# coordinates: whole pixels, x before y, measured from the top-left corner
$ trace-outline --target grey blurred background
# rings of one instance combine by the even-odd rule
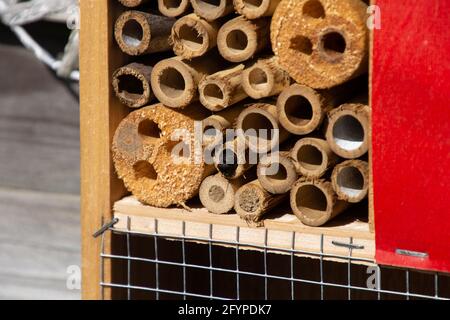
[[[0,23],[0,226],[0,299],[80,299],[80,290],[69,290],[66,285],[68,266],[80,266],[79,175],[79,124],[78,85],[75,81],[62,80],[56,76],[55,72],[38,60],[30,50],[25,49],[8,27]],[[64,51],[70,32],[65,25],[57,22],[39,21],[24,26],[28,33],[55,57]]]

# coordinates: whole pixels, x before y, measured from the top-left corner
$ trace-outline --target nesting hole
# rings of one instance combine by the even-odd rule
[[[249,10],[254,9],[258,9],[262,5],[264,1],[262,0],[244,0],[243,2],[244,4]]]
[[[141,80],[135,76],[130,74],[124,74],[124,75],[117,76],[119,93],[123,95],[128,98],[135,99],[133,98],[138,98],[144,94],[144,86]]]
[[[321,41],[321,47],[326,56],[333,60],[338,59],[342,56],[346,49],[347,44],[345,39],[341,33],[333,31],[326,34],[322,36]]]
[[[337,183],[341,192],[350,197],[356,197],[363,192],[364,188],[364,177],[360,170],[353,166],[349,166],[341,169],[338,174],[337,179]]]
[[[197,5],[198,8],[203,11],[216,10],[220,7],[221,1],[222,0],[194,0]]]
[[[164,0],[163,3],[165,8],[170,9],[175,9],[179,8],[182,2],[182,0]]]
[[[145,161],[137,161],[133,166],[134,173],[137,180],[143,179],[147,179],[152,181],[156,181],[158,176],[156,171],[153,166],[149,162]]]
[[[222,187],[215,185],[211,187],[208,192],[209,198],[214,202],[218,203],[223,200],[225,196],[225,192]]]
[[[313,185],[305,185],[300,187],[297,191],[296,196],[296,205],[299,211],[303,214],[313,219],[318,219],[327,211],[328,205],[327,197],[321,189]]]
[[[290,44],[290,48],[299,52],[306,55],[311,55],[313,50],[313,45],[310,39],[306,37],[302,36],[297,36],[292,38]]]
[[[138,133],[144,138],[152,140],[159,139],[161,135],[161,131],[157,123],[149,119],[145,119],[139,123],[138,129]]]
[[[268,86],[268,78],[267,74],[263,69],[256,67],[250,71],[248,80],[251,87],[256,91],[260,91],[265,90]]]
[[[335,123],[333,127],[333,135],[334,141],[341,149],[349,151],[357,150],[359,148],[363,145],[365,138],[365,134],[364,129],[362,125],[357,118],[350,115],[346,115],[339,118]]]
[[[274,137],[274,126],[272,122],[263,114],[254,112],[246,115],[242,121],[242,129],[245,135],[252,140],[256,140],[259,146],[264,148],[270,144]]]
[[[293,95],[286,100],[284,107],[284,111],[288,120],[293,124],[297,126],[304,126],[310,123],[313,117],[313,109],[312,105],[308,99],[303,96],[299,95]]]
[[[227,34],[226,41],[227,46],[231,51],[238,52],[244,51],[247,48],[248,44],[248,38],[246,33],[241,30],[235,29],[237,30],[232,30]]]
[[[186,25],[182,25],[179,30],[179,36],[184,46],[194,51],[196,50],[200,50],[202,48],[204,41],[204,37],[200,34],[196,28]]]
[[[275,166],[279,166],[278,167],[275,173],[271,174],[266,174],[266,178],[271,182],[281,181],[285,181],[288,177],[288,172],[285,166],[281,163],[274,163],[276,164],[271,164],[271,166],[267,168],[266,172],[271,172],[275,171]]]
[[[143,29],[141,25],[137,20],[133,19],[128,19],[124,24],[122,31],[122,38],[124,42],[127,46],[133,47],[137,47],[141,44],[143,37]]]
[[[304,4],[303,9],[303,14],[305,15],[316,19],[321,18],[325,18],[325,10],[323,6],[320,1],[316,0],[309,0]]]
[[[236,154],[233,150],[227,148],[222,151],[222,152],[219,156],[218,170],[227,178],[232,177],[234,176],[238,167],[238,158]]]
[[[216,84],[212,83],[210,83],[205,86],[203,90],[203,96],[207,99],[209,103],[219,105],[223,103],[224,95],[221,88]]]
[[[161,74],[159,78],[160,88],[163,94],[170,98],[177,98],[181,96],[185,91],[186,84],[183,75],[176,69],[171,67],[167,67],[169,68],[164,69]]]
[[[322,166],[323,160],[323,155],[320,149],[315,146],[311,145],[304,145],[299,148],[297,155],[297,160],[301,167],[307,170],[312,171],[318,170]]]

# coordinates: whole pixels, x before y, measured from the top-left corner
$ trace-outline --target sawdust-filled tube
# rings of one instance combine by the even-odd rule
[[[266,103],[254,103],[244,110],[239,116],[236,122],[237,135],[240,139],[244,140],[247,146],[253,151],[257,153],[264,153],[272,151],[282,143],[289,137],[289,133],[280,125],[277,112],[277,108],[275,105]]]
[[[199,188],[203,179],[214,172],[214,167],[205,165],[202,161],[196,161],[194,130],[194,120],[201,121],[206,115],[199,109],[193,108],[187,112],[182,112],[165,107],[161,103],[139,109],[129,114],[119,125],[114,135],[112,149],[115,168],[118,175],[123,181],[128,190],[140,201],[146,204],[158,207],[168,207],[172,205],[184,205],[186,201],[198,194]],[[185,138],[178,136],[174,136],[181,127],[192,135]]]
[[[272,16],[281,0],[234,0],[234,6],[236,11],[240,14],[244,16],[249,19],[255,19],[263,17]]]
[[[290,156],[295,166],[297,172],[301,175],[310,178],[320,178],[339,161],[339,157],[333,153],[326,140],[315,138],[303,138],[297,142],[291,152]]]
[[[369,167],[368,162],[360,160],[348,160],[336,166],[332,174],[332,185],[339,199],[353,203],[358,203],[368,196],[369,184]]]
[[[158,9],[162,15],[169,17],[177,17],[182,15],[188,12],[191,7],[190,0],[158,0]]]
[[[237,179],[231,180],[226,179],[221,173],[208,177],[202,182],[199,194],[200,200],[204,207],[210,212],[216,214],[226,214],[233,210],[235,202],[235,195],[238,189],[243,185],[249,182],[248,180],[243,177]]]
[[[370,109],[367,105],[356,103],[345,104],[329,112],[328,117],[328,123],[326,133],[326,138],[333,152],[343,158],[350,159],[359,158],[368,152],[370,143]]]
[[[359,0],[338,1],[334,0],[282,0],[274,13],[271,26],[271,38],[273,50],[279,58],[280,65],[299,83],[318,89],[331,88],[367,72],[368,68],[369,38],[369,31],[366,24],[367,20],[367,4]]]
[[[152,92],[150,83],[152,67],[136,63],[132,63],[116,70],[113,75],[113,80],[112,82],[115,93],[121,102],[131,108],[138,108],[147,105],[152,100],[154,96]]]
[[[242,87],[242,73],[245,67],[243,63],[233,68],[220,71],[203,79],[199,85],[200,102],[208,109],[215,112],[222,110],[243,100],[248,97]]]
[[[227,129],[231,129],[240,113],[241,113],[246,106],[243,104],[238,104],[234,106],[212,115],[203,120],[202,124],[203,136],[203,145],[206,146],[211,147],[216,143],[222,142]]]
[[[151,14],[139,11],[131,10],[133,11],[127,11],[120,15],[115,24],[114,33],[116,41],[123,52],[129,55],[134,56],[171,50],[171,46],[169,42],[169,38],[173,24],[175,23],[175,19]]]
[[[125,6],[131,8],[137,7],[141,5],[149,2],[149,0],[119,0],[120,3]]]
[[[201,80],[208,75],[214,73],[220,69],[218,60],[213,58],[211,60],[208,55],[190,60],[183,59],[180,57],[175,57],[163,60],[156,64],[152,71],[151,80],[152,90],[161,103],[172,108],[184,108],[193,102],[198,100],[198,85]]]
[[[288,73],[281,69],[278,64],[276,57],[269,57],[271,58],[260,59],[252,66],[244,70],[242,76],[242,85],[247,95],[254,99],[259,99],[274,96],[279,94],[291,84],[291,79]]]
[[[257,173],[258,179],[262,187],[267,191],[273,194],[285,194],[291,189],[298,177],[294,164],[290,158],[289,152],[277,152],[263,157],[258,164],[257,169]]]
[[[220,26],[215,22],[209,22],[194,14],[188,14],[190,15],[184,16],[176,21],[172,29],[171,36],[171,42],[173,45],[173,50],[175,54],[184,58],[185,59],[190,59],[202,56],[217,45],[217,34]]]
[[[220,28],[217,41],[220,54],[227,60],[236,63],[245,61],[255,56],[255,55],[268,47],[270,43],[270,18],[263,18],[255,20],[249,20],[242,16],[240,16],[227,22]]]
[[[338,200],[336,193],[334,191],[330,182],[323,180],[310,180],[302,178],[296,182],[291,191],[290,200],[291,207],[294,213],[300,220],[303,224],[314,227],[318,227],[323,225],[344,211],[348,207],[348,203],[344,201]]]
[[[287,198],[287,194],[272,194],[268,192],[263,188],[258,180],[256,180],[241,187],[235,195],[235,203],[234,208],[239,217],[248,223],[254,225],[263,225],[262,220],[265,214],[283,202]]]
[[[190,0],[195,13],[206,20],[211,21],[218,19],[232,13],[234,9],[233,4],[233,0]]]

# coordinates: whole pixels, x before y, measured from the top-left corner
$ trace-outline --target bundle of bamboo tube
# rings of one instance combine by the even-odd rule
[[[179,205],[187,207],[187,201],[198,195],[202,204],[213,214],[226,214],[233,211],[250,224],[261,225],[268,212],[284,203],[291,206],[293,213],[307,226],[321,226],[367,196],[369,183],[369,166],[366,155],[370,145],[370,110],[367,103],[368,33],[366,22],[367,3],[361,0],[201,0],[157,1],[157,7],[145,0],[119,0],[124,11],[115,22],[114,35],[118,46],[130,62],[113,73],[112,86],[119,100],[130,108],[130,113],[120,124],[115,133],[112,150],[116,171],[130,192],[143,203],[160,207]]]

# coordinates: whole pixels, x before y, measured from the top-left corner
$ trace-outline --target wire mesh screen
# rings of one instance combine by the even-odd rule
[[[222,300],[237,299],[290,299],[294,300],[313,299],[346,299],[350,300],[365,299],[450,299],[450,275],[434,273],[425,273],[412,270],[387,268],[376,265],[372,260],[352,257],[353,246],[351,237],[347,255],[330,255],[323,252],[323,235],[320,252],[314,253],[290,249],[273,248],[267,245],[257,246],[240,241],[238,226],[235,241],[215,241],[211,237],[203,239],[186,237],[184,231],[182,236],[163,235],[158,232],[158,220],[155,220],[155,233],[144,233],[110,228],[112,245],[111,252],[105,253],[103,245],[101,254],[102,278],[101,287],[103,294],[108,288],[113,299],[214,299]],[[112,271],[107,283],[103,272],[107,262]],[[294,249],[296,233],[292,232],[292,241]],[[104,233],[102,243],[106,243]]]

